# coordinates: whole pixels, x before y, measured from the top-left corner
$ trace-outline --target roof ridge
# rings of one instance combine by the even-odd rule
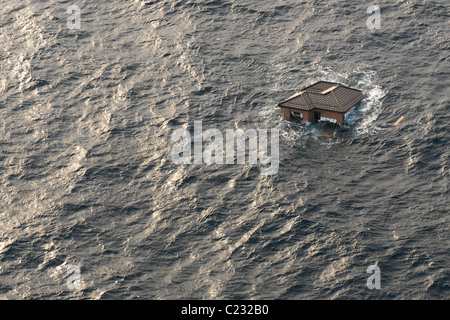
[[[312,108],[311,107],[308,103],[305,97],[304,98],[304,94],[309,93],[307,92],[303,92],[305,93],[301,94],[302,97],[305,102],[305,103],[308,108]],[[308,97],[309,99],[309,94]]]
[[[343,109],[341,105],[336,97],[334,93],[334,90],[332,91],[331,92],[338,105],[340,110],[343,111]]]

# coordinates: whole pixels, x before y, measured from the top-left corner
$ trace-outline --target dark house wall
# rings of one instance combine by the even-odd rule
[[[344,121],[344,114],[342,113],[335,112],[331,111],[315,109],[314,111],[319,112],[321,112],[321,117],[323,117],[335,119],[337,120],[337,124],[342,125]]]
[[[291,119],[292,118],[290,112],[300,113],[303,114],[303,121],[309,122],[313,120],[313,115],[312,111],[304,111],[292,108],[281,107],[282,116],[287,119]]]
[[[337,120],[337,124],[342,125],[344,121],[344,114],[336,112],[328,111],[326,110],[314,109],[310,111],[304,111],[292,108],[281,107],[282,116],[287,119],[291,119],[290,111],[300,113],[304,114],[303,115],[303,121],[310,122],[314,120],[314,114],[315,112],[319,112],[321,113],[321,117],[332,118]]]

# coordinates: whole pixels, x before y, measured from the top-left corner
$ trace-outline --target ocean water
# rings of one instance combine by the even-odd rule
[[[448,0],[332,1],[312,0],[176,1],[3,0],[0,10],[0,229],[0,299],[450,299],[449,164],[449,106],[450,6]],[[260,175],[260,164],[204,164],[178,165],[172,162],[172,133],[179,128],[191,130],[195,121],[202,121],[204,129],[280,129],[280,166],[276,175]],[[318,125],[290,123],[282,119],[277,103],[317,80],[337,81],[363,90],[367,98],[350,113],[343,128],[324,128]],[[381,29],[369,29],[367,8],[374,3],[381,8]],[[381,289],[368,290],[368,266],[380,267]],[[81,29],[69,29],[67,8],[72,5],[80,7]],[[392,125],[403,115],[405,119],[396,126]],[[333,138],[322,135],[332,131]]]

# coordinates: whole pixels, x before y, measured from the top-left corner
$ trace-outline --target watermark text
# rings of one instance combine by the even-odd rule
[[[171,139],[176,143],[172,150],[172,161],[176,164],[205,164],[209,165],[214,164],[245,164],[247,157],[248,164],[257,164],[259,158],[259,163],[263,165],[261,169],[261,175],[272,175],[277,174],[279,166],[279,129],[259,129],[258,131],[254,129],[249,129],[245,131],[241,129],[229,129],[225,130],[225,140],[221,131],[217,129],[209,129],[203,132],[203,128],[202,121],[194,121],[193,140],[189,131],[185,129],[178,129],[173,132]],[[268,138],[270,132],[270,145],[271,151],[269,157],[268,146],[269,148]],[[208,143],[204,148],[204,142]],[[248,157],[245,156],[248,149]]]

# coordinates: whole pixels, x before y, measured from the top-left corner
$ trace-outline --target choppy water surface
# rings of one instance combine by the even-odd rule
[[[379,1],[382,21],[380,30],[369,30],[366,25],[368,2],[304,0],[252,1],[68,1],[5,0],[0,9],[0,195],[0,297],[4,299],[78,298],[97,299],[432,299],[450,298],[449,181],[449,1]],[[259,165],[175,165],[171,160],[171,133],[201,120],[205,129],[280,129],[280,167],[277,175],[262,176]],[[338,81],[363,90],[367,97],[350,115],[341,130],[289,123],[281,119],[277,103],[316,80]],[[368,290],[366,267],[376,264],[381,268],[381,290]],[[81,8],[81,30],[68,29],[66,8],[73,3]],[[81,288],[73,291],[67,284],[69,266],[80,267]],[[333,138],[323,137],[325,130],[333,131]],[[400,116],[406,117],[398,126],[392,126]]]

